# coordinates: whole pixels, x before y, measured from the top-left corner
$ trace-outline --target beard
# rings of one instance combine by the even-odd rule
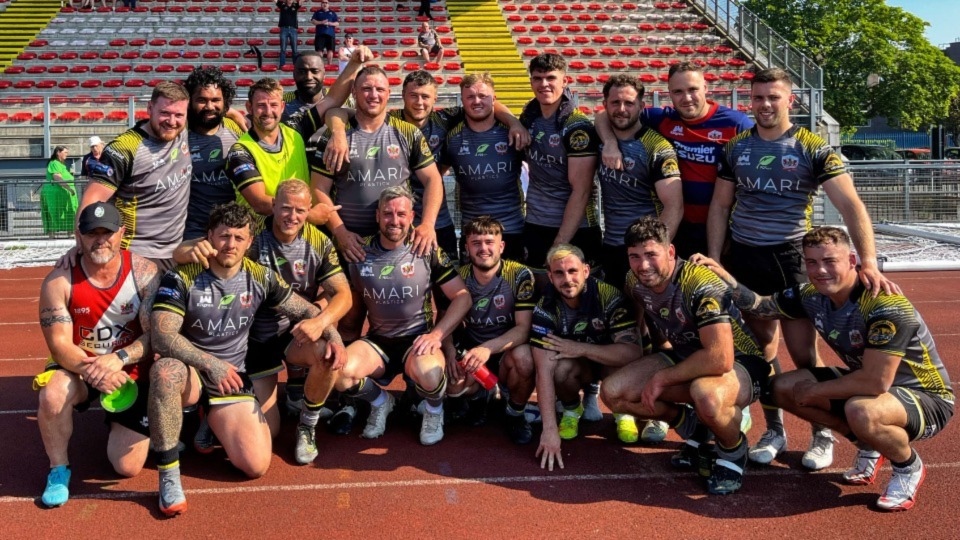
[[[225,117],[223,110],[219,112],[212,117],[207,117],[197,112],[190,108],[187,114],[188,126],[205,130],[211,130],[220,125]]]

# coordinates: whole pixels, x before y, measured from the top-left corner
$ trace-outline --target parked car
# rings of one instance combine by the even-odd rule
[[[876,160],[901,161],[904,159],[901,155],[888,147],[877,145],[855,144],[843,144],[841,147],[841,153],[851,161]]]
[[[944,158],[947,159],[960,160],[960,147],[948,147],[944,149]]]
[[[931,158],[931,150],[927,148],[910,148],[906,149],[899,149],[895,151],[898,154],[904,159],[909,160],[927,160]]]

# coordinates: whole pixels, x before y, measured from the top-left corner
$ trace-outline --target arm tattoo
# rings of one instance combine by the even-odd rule
[[[183,317],[172,312],[158,311],[153,314],[155,323],[153,335],[155,348],[161,356],[177,359],[186,365],[207,373],[213,381],[218,382],[228,373],[228,364],[200,350],[184,336],[179,333],[183,323]]]
[[[780,311],[775,301],[769,296],[762,296],[757,294],[748,288],[738,282],[732,289],[733,299],[736,306],[746,314],[752,317],[760,319],[776,319],[780,318]]]
[[[40,323],[41,327],[49,327],[55,324],[68,324],[72,325],[73,322],[71,317],[59,315],[60,316],[40,317]]]
[[[315,317],[321,314],[320,309],[297,294],[290,295],[286,301],[276,307],[277,312],[289,318],[294,321],[298,321]]]

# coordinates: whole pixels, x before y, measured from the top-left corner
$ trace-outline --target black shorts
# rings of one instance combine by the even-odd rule
[[[626,280],[626,274],[630,270],[626,246],[618,246],[604,245],[599,256],[603,271],[603,281],[615,286],[617,290],[622,291]]]
[[[109,426],[112,422],[143,435],[149,436],[148,412],[147,412],[149,392],[149,376],[137,379],[138,395],[136,400],[130,408],[122,412],[114,413],[105,411],[105,424]],[[85,412],[95,400],[99,399],[101,393],[89,384],[84,382],[87,389],[87,399],[75,405],[74,409],[78,412]],[[44,372],[63,369],[60,365],[55,364],[46,366]]]
[[[408,355],[411,351],[416,336],[396,338],[379,337],[374,335],[369,334],[360,338],[374,348],[384,363],[385,367],[385,371],[383,375],[375,380],[378,384],[387,385],[399,374],[404,373],[404,365]]]
[[[749,355],[737,355],[734,360],[735,368],[738,366],[745,371],[750,380],[751,393],[749,402],[752,403],[760,398],[769,386],[770,365],[764,359],[760,357]],[[671,365],[675,365],[683,360],[672,350],[661,350],[656,353],[668,361]]]
[[[445,227],[435,229],[437,238],[437,242],[439,246],[448,256],[451,260],[456,261],[459,257],[457,249],[458,249],[458,244],[455,226],[452,224]]]
[[[526,223],[523,232],[523,241],[527,255],[526,264],[533,268],[545,268],[546,256],[553,243],[560,228],[549,227]],[[599,270],[599,255],[602,248],[602,234],[599,227],[587,227],[578,229],[570,243],[583,251],[588,263],[597,270]]]
[[[245,370],[251,380],[256,380],[277,374],[284,369],[283,362],[287,348],[293,340],[292,333],[288,331],[281,335],[272,337],[265,342],[261,342],[250,340],[248,344],[248,349],[245,359]]]
[[[172,269],[177,266],[177,264],[172,257],[170,258],[147,258],[157,266],[158,271],[158,275],[163,275],[167,271]]]
[[[681,221],[673,242],[676,250],[676,254],[678,258],[689,259],[693,254],[698,253],[705,254],[708,252],[706,235],[706,226],[703,224],[698,224]]]
[[[221,394],[216,386],[203,371],[196,370],[200,377],[204,392],[206,393],[210,406],[216,406],[251,401],[257,401],[253,388],[253,383],[249,376],[245,373],[239,373],[242,380],[243,385],[239,391],[228,394]]]
[[[926,439],[931,437],[943,429],[953,415],[954,405],[937,395],[920,390],[897,386],[893,386],[887,391],[903,405],[908,417],[907,424],[904,429],[911,441]],[[849,369],[834,367],[824,367],[820,368],[808,368],[818,382],[823,382],[837,379],[850,373]],[[830,412],[846,421],[845,412],[845,405],[847,400],[839,399],[830,400],[831,405]]]
[[[731,240],[728,251],[722,259],[724,267],[739,281],[758,294],[769,295],[808,281],[805,271],[802,248],[800,240],[771,246],[749,246]]]
[[[515,233],[513,234],[503,234],[502,236],[505,246],[501,258],[521,262],[526,259],[523,237],[523,233]],[[470,264],[469,257],[465,247],[465,239],[462,235],[459,241],[460,255],[460,261],[461,265]]]
[[[441,47],[438,43],[431,48],[429,50],[429,54],[434,55],[435,55],[441,51]]]
[[[323,33],[319,33],[315,35],[314,48],[316,52],[325,51],[335,51],[334,37],[335,36]]]

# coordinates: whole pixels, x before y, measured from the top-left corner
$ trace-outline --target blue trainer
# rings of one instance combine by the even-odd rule
[[[46,487],[41,499],[44,505],[51,507],[56,507],[61,506],[67,502],[69,497],[69,491],[68,487],[71,475],[70,469],[65,465],[61,465],[51,469],[47,479]]]

